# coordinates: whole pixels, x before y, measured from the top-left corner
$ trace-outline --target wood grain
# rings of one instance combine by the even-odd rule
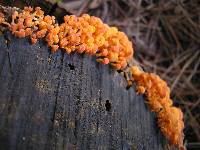
[[[64,150],[79,149],[83,150],[94,149],[104,150],[111,149],[116,150],[120,149],[125,150],[133,149],[140,150],[163,150],[166,144],[165,140],[161,134],[156,124],[156,119],[154,114],[150,112],[146,106],[143,96],[137,96],[133,87],[126,91],[126,81],[121,75],[106,65],[102,65],[96,62],[94,57],[83,55],[74,54],[68,55],[59,50],[57,53],[51,53],[49,49],[42,40],[32,46],[27,38],[20,39],[13,37],[10,33],[6,33],[0,36],[0,150]]]

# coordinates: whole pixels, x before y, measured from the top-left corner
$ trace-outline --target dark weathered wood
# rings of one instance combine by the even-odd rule
[[[143,97],[136,94],[133,87],[126,91],[126,83],[124,78],[119,74],[106,65],[102,65],[96,62],[94,57],[76,54],[68,55],[60,51],[52,54],[42,40],[34,45],[29,44],[28,38],[20,39],[16,38],[9,34],[0,35],[0,150],[12,150],[16,149],[21,150],[49,150],[88,149],[98,149],[102,150],[111,149],[122,149],[126,150],[130,149],[145,150],[162,150],[165,146],[165,141],[160,132],[156,124],[155,116],[146,107]]]

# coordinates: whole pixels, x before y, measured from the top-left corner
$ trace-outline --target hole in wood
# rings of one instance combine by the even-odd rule
[[[75,70],[75,66],[71,64],[68,64],[68,65],[70,69],[71,70]]]
[[[106,111],[110,111],[111,109],[111,104],[108,99],[107,101],[106,99],[105,108],[106,106]]]

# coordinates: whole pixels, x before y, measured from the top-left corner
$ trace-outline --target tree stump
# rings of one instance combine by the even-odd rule
[[[98,64],[94,57],[84,55],[74,54],[69,55],[61,51],[52,54],[42,39],[36,45],[31,45],[28,38],[21,39],[14,37],[8,32],[0,36],[0,150],[12,150],[16,149],[23,150],[61,150],[82,149],[80,150],[96,149],[103,150],[112,149],[116,150],[121,149],[126,150],[130,149],[145,150],[164,150],[166,143],[157,126],[155,115],[149,111],[142,96],[136,95],[135,88],[126,89],[126,81],[121,75],[107,65]]]

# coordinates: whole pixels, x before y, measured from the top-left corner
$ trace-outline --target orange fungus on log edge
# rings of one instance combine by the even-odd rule
[[[134,50],[132,44],[124,33],[119,31],[116,27],[111,27],[103,23],[99,18],[85,14],[79,17],[72,15],[64,17],[64,23],[60,24],[56,23],[54,16],[45,16],[43,12],[40,7],[36,7],[34,11],[32,7],[26,7],[20,12],[15,11],[12,15],[12,20],[9,27],[12,32],[15,36],[20,37],[30,36],[31,41],[32,45],[36,43],[39,38],[45,38],[46,41],[49,47],[50,46],[52,51],[55,52],[60,48],[69,54],[70,52],[85,53],[90,55],[94,55],[97,57],[97,61],[104,64],[109,64],[117,70],[125,68],[130,58],[132,58]],[[0,23],[4,22],[4,18],[0,16]]]
[[[158,120],[158,125],[165,136],[170,142],[172,145],[179,146],[180,149],[184,147],[183,144],[183,140],[184,136],[183,131],[184,127],[183,116],[182,110],[173,106],[173,102],[170,98],[170,90],[165,81],[163,80],[158,76],[152,73],[146,73],[142,71],[137,67],[133,65],[130,69],[130,71],[132,75],[132,81],[136,81],[138,89],[138,93],[146,94],[145,95],[148,101],[147,102],[149,106],[152,111],[156,112]]]

